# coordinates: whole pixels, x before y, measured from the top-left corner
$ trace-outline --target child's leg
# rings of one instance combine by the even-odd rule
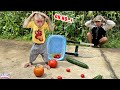
[[[41,55],[43,59],[45,62],[45,68],[50,69],[50,66],[48,64],[49,58],[48,60],[48,55],[46,50],[44,50],[44,51]]]
[[[31,49],[30,56],[30,62],[31,62],[35,61],[37,57],[39,54],[39,43],[38,45],[34,44],[33,45]]]
[[[104,44],[108,41],[107,37],[103,37],[99,40],[99,44],[100,46]]]
[[[47,51],[46,42],[43,44],[42,44],[39,50],[40,50],[40,54],[42,55],[43,60],[47,63],[49,61]]]
[[[90,31],[89,33],[88,31],[87,36],[88,43],[93,43],[93,37]],[[90,46],[91,46],[91,45],[90,44]]]
[[[38,45],[34,44],[33,43],[30,53],[29,63],[25,64],[24,68],[25,66],[25,68],[31,66],[32,66],[32,62],[35,61],[35,60],[39,54],[39,49]]]
[[[46,48],[43,52],[42,54],[41,52],[42,57],[46,64],[47,64],[48,60],[49,62],[48,56]]]
[[[92,35],[89,31],[87,34],[87,39],[89,43],[92,43],[92,39],[93,39]]]
[[[43,59],[45,62],[45,68],[50,69],[50,66],[48,64],[49,58],[48,60],[48,55],[46,50],[44,50],[44,51],[41,55]]]
[[[41,49],[42,47],[41,52],[42,53],[40,53],[42,57],[45,62],[45,67],[48,69],[50,69],[50,66],[48,64],[49,59],[48,58],[47,50],[46,43],[44,43],[43,45],[42,43]]]
[[[102,47],[100,46],[102,45],[108,41],[107,37],[102,37],[102,38],[98,40],[98,44],[96,44],[96,47],[98,48]]]

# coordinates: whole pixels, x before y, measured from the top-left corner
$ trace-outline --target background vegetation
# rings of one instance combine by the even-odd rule
[[[55,25],[55,29],[53,34],[56,34],[63,35],[68,39],[72,40],[77,41],[87,42],[86,35],[86,33],[90,30],[84,25],[87,20],[93,19],[96,15],[100,14],[104,16],[105,16],[106,19],[110,19],[114,21],[116,24],[116,26],[111,30],[107,31],[107,35],[109,40],[103,47],[114,48],[119,48],[120,46],[120,15],[120,11],[41,11],[47,14],[51,19],[52,21]],[[0,38],[7,39],[13,39],[22,40],[31,41],[31,36],[32,30],[30,29],[24,29],[22,26],[23,23],[26,17],[28,17],[31,13],[31,11],[1,11],[0,14]],[[56,20],[55,20],[53,16],[55,13],[65,15],[69,17],[74,19],[74,22],[71,24],[69,23]],[[47,36],[52,34],[51,32],[47,31],[46,34],[46,39],[47,37]]]

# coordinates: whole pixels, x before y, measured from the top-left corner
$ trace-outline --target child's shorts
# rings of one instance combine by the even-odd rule
[[[97,46],[99,44],[99,40],[101,39],[92,39],[92,44],[93,42],[94,46]]]
[[[42,44],[38,44],[34,43],[32,46],[30,53],[30,62],[31,62],[35,61],[38,55],[40,54],[45,62],[47,63],[49,60],[48,61],[48,56],[47,51],[46,42]]]

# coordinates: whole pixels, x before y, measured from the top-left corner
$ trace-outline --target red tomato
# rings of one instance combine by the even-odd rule
[[[70,72],[70,69],[68,68],[65,70],[68,72]]]
[[[84,78],[86,76],[83,74],[81,74],[81,78]]]
[[[55,53],[54,58],[60,58],[62,56],[60,54],[56,54]]]
[[[60,58],[62,56],[59,54],[57,54],[57,58]]]
[[[58,76],[57,79],[62,79],[62,77],[60,76]]]
[[[51,59],[48,63],[48,65],[52,68],[56,68],[58,63],[57,62],[55,59]]]
[[[54,58],[57,58],[57,55],[55,53]]]

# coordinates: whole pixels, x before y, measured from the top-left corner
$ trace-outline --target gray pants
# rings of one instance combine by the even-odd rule
[[[46,62],[50,61],[48,59],[47,50],[46,43],[42,43],[44,44],[33,44],[30,52],[30,62],[31,62],[35,61],[39,54],[40,54],[45,62]]]

